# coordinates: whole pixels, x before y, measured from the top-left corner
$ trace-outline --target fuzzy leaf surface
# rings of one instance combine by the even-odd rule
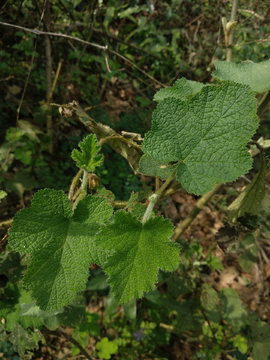
[[[222,61],[217,60],[214,64],[217,70],[212,73],[213,77],[221,82],[226,81],[231,81],[245,85],[249,85],[253,92],[262,93],[268,91],[270,88],[270,61],[265,61],[258,63],[254,63],[250,61],[245,61],[238,64],[232,62]]]
[[[94,242],[94,238],[102,223],[106,223],[112,215],[112,208],[104,199],[90,195],[80,201],[73,215],[70,203],[65,194],[61,191],[45,189],[38,192],[34,195],[31,207],[21,211],[16,215],[10,233],[9,242],[13,248],[22,253],[31,253],[33,257],[24,277],[24,284],[32,291],[32,295],[38,305],[42,310],[51,311],[57,310],[67,304],[71,303],[76,293],[85,289],[85,285],[87,281],[89,264],[95,261],[99,251]]]
[[[188,192],[198,195],[208,192],[217,184],[233,181],[242,175],[248,172],[251,167],[252,160],[246,148],[246,144],[255,132],[258,126],[258,118],[256,114],[257,104],[254,94],[248,86],[230,83],[225,83],[218,87],[206,86],[197,94],[185,102],[174,98],[168,98],[160,102],[153,114],[153,122],[151,130],[147,133],[143,145],[143,153],[156,160],[167,162],[178,162],[176,178]]]
[[[251,183],[246,186],[246,187],[241,193],[233,202],[228,208],[229,212],[229,217],[232,222],[237,222],[237,218],[244,216],[246,214],[255,215],[259,215],[262,208],[262,201],[265,196],[265,162],[262,158],[260,169],[259,171],[253,179]]]
[[[84,170],[93,172],[95,168],[95,167],[100,166],[103,161],[104,156],[102,155],[104,154],[98,154],[101,148],[98,144],[97,137],[93,134],[89,134],[83,141],[79,143],[79,146],[81,150],[81,152],[75,149],[72,153],[72,158],[76,163],[76,165],[80,168],[84,169]]]
[[[176,81],[172,87],[168,87],[157,92],[154,96],[154,101],[159,102],[169,97],[177,98],[182,100],[186,100],[187,98],[192,96],[199,92],[205,85],[201,83],[194,81],[186,80],[185,78],[181,78]]]
[[[155,289],[154,283],[157,281],[158,268],[168,271],[172,271],[178,268],[179,260],[179,245],[168,240],[173,233],[173,226],[170,221],[161,217],[153,218],[147,221],[144,225],[131,214],[124,211],[118,211],[115,215],[113,223],[103,227],[96,238],[97,246],[112,251],[116,251],[112,255],[108,257],[107,261],[103,266],[104,271],[109,275],[108,283],[111,287],[116,299],[120,303],[125,303],[130,301],[134,298],[138,298],[142,297],[144,292],[148,292]]]

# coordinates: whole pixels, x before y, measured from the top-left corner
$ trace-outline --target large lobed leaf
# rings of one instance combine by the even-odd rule
[[[115,215],[113,223],[103,227],[96,238],[96,244],[100,247],[110,251],[116,251],[106,259],[108,260],[103,264],[103,269],[110,276],[108,281],[116,298],[119,303],[125,303],[130,301],[134,298],[138,298],[142,297],[144,292],[148,292],[155,289],[154,283],[157,281],[158,268],[168,271],[172,271],[177,269],[179,262],[179,245],[170,241],[169,238],[172,234],[173,230],[173,226],[170,221],[161,217],[153,218],[147,221],[144,225],[131,214],[124,211],[118,211]]]
[[[238,64],[232,62],[222,61],[217,60],[214,64],[217,70],[212,73],[213,77],[222,82],[225,81],[231,81],[245,85],[249,85],[253,92],[262,93],[270,90],[270,60],[258,63],[254,63],[250,61],[245,61]]]
[[[226,83],[220,86],[207,86],[194,96],[185,101],[173,98],[167,98],[160,102],[153,115],[153,124],[151,130],[146,135],[143,145],[144,153],[155,160],[166,162],[178,162],[176,177],[186,190],[197,195],[206,193],[212,189],[215,184],[229,182],[248,172],[251,167],[252,160],[246,148],[246,144],[255,132],[258,126],[258,118],[256,114],[257,104],[254,94],[248,86],[231,83]]]
[[[98,250],[94,242],[94,237],[99,230],[101,224],[107,222],[112,214],[112,207],[106,203],[106,200],[99,197],[88,196],[79,203],[73,215],[70,203],[65,194],[61,191],[45,189],[36,193],[33,198],[31,208],[23,210],[16,215],[10,233],[9,241],[12,247],[22,253],[31,253],[33,257],[24,278],[24,285],[31,289],[38,306],[43,310],[52,311],[70,303],[78,291],[84,290],[87,281],[89,264],[97,259]]]

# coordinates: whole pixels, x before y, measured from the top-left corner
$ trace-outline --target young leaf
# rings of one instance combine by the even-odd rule
[[[76,163],[76,165],[80,168],[84,169],[84,170],[93,172],[95,168],[95,167],[100,166],[103,161],[104,156],[101,154],[97,155],[101,148],[98,144],[97,137],[93,134],[89,134],[83,141],[79,143],[79,146],[82,152],[79,152],[77,149],[73,150],[72,154],[72,158]]]
[[[118,351],[118,346],[114,343],[111,341],[109,341],[107,337],[105,337],[99,342],[98,342],[96,347],[98,351],[98,355],[100,359],[110,359],[112,354],[116,353],[117,349]]]
[[[254,63],[250,61],[245,61],[238,64],[232,62],[222,61],[217,60],[214,64],[217,70],[212,73],[212,75],[214,78],[222,82],[227,81],[231,81],[245,85],[249,85],[253,92],[262,93],[268,91],[270,88],[270,61],[265,61],[258,63]]]
[[[119,303],[125,303],[130,301],[134,298],[141,298],[144,292],[148,292],[155,289],[154,283],[157,281],[157,273],[159,268],[168,271],[173,271],[178,267],[179,261],[179,245],[168,240],[173,231],[173,225],[169,220],[158,217],[149,220],[144,225],[131,214],[122,210],[116,213],[112,224],[102,227],[100,232],[96,238],[96,242],[97,246],[109,250],[115,250],[114,254],[108,257],[107,261],[103,266],[104,271],[110,276],[108,282],[111,287],[115,297]]]
[[[187,80],[185,78],[181,78],[176,81],[172,87],[168,87],[157,92],[154,96],[154,101],[159,102],[165,99],[166,98],[171,97],[183,100],[183,101],[199,92],[205,85],[204,84],[193,81]]]
[[[113,149],[127,159],[131,167],[133,168],[136,172],[139,166],[139,160],[143,154],[140,146],[133,141],[131,141],[122,136],[118,134],[112,129],[108,126],[100,123],[95,122],[86,112],[82,110],[76,101],[74,101],[66,105],[62,105],[62,115],[67,117],[74,116],[78,118],[84,125],[89,127],[92,132],[102,139],[106,139],[106,143],[110,145]],[[58,106],[60,105],[54,104]]]
[[[245,215],[246,213],[252,215],[259,215],[260,211],[261,211],[262,207],[261,203],[265,196],[265,162],[262,158],[260,169],[259,171],[253,179],[251,183],[246,186],[246,187],[241,193],[233,202],[228,208],[229,212],[229,217],[232,222],[237,222],[237,219]]]
[[[247,339],[239,334],[237,334],[233,342],[233,346],[238,348],[239,351],[243,354],[245,354],[247,352],[248,346]]]
[[[257,103],[253,92],[246,86],[231,83],[227,83],[217,87],[206,86],[197,94],[185,102],[178,99],[168,98],[162,101],[154,112],[152,129],[146,135],[143,145],[143,151],[150,157],[156,160],[167,162],[172,161],[178,161],[176,177],[186,190],[197,195],[203,194],[211,190],[215,184],[233,181],[241,175],[247,173],[251,166],[252,160],[245,146],[258,127],[258,119],[256,115]]]
[[[52,311],[70,303],[78,291],[84,290],[87,281],[89,264],[95,260],[99,253],[98,249],[94,243],[94,237],[99,230],[101,224],[107,222],[112,214],[112,208],[104,199],[90,195],[80,201],[73,215],[70,203],[65,194],[61,191],[45,189],[38,192],[34,195],[31,208],[20,211],[15,217],[10,232],[9,242],[13,248],[22,253],[31,253],[33,257],[24,278],[24,283],[31,291],[38,305],[43,310]]]

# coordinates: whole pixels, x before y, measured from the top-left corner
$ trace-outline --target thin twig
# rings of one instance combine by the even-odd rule
[[[255,12],[255,11],[244,9],[239,9],[236,11],[241,12],[243,12],[248,13],[255,16],[256,17],[261,20],[262,20],[266,19],[264,17],[259,15],[256,13]]]
[[[153,81],[160,86],[164,88],[166,88],[166,86],[154,78],[146,72],[141,69],[135,64],[128,59],[123,56],[115,51],[110,49],[105,46],[103,46],[93,43],[74,37],[64,34],[55,33],[51,32],[46,32],[38,30],[32,29],[27,28],[16,25],[3,22],[0,22],[0,26],[1,25],[7,26],[19,29],[24,31],[33,33],[37,35],[43,35],[59,37],[75,40],[75,41],[80,42],[89,46],[91,46],[112,54],[122,59],[127,63],[142,73]]]
[[[59,327],[56,331],[65,337],[72,343],[77,347],[79,348],[81,353],[88,359],[91,360],[96,360],[79,344],[80,343],[71,336],[67,334],[65,330],[61,327]]]
[[[198,200],[196,204],[192,210],[178,227],[176,228],[171,240],[176,241],[196,217],[210,199],[221,189],[222,185],[223,184],[218,184],[209,192],[204,195]]]

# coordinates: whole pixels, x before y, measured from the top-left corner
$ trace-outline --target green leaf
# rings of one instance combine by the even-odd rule
[[[14,153],[14,157],[16,160],[20,160],[23,163],[27,165],[28,165],[31,163],[32,157],[31,159],[32,151],[28,150],[22,150],[21,148],[17,148]]]
[[[247,339],[244,337],[238,334],[237,334],[233,342],[233,346],[238,348],[239,351],[243,354],[245,354],[247,352],[248,346]]]
[[[32,349],[38,349],[39,347],[39,342],[46,343],[46,342],[42,334],[38,329],[34,329],[33,331],[29,329],[27,330],[16,324],[16,326],[9,338],[9,339],[13,344],[14,351],[19,353],[21,357],[25,354],[27,350]]]
[[[118,346],[114,343],[111,341],[109,341],[107,337],[104,337],[101,341],[97,343],[96,347],[98,351],[98,355],[100,359],[110,359],[112,354],[116,353],[118,349]]]
[[[6,272],[8,270],[15,267],[19,267],[21,258],[19,253],[17,252],[12,251],[8,252],[8,250],[6,253],[2,253],[0,259],[0,274],[2,274]]]
[[[124,304],[123,308],[126,315],[130,320],[134,320],[136,319],[137,311],[137,304],[135,299],[133,299],[129,302]]]
[[[181,331],[188,330],[197,330],[201,329],[204,318],[203,314],[198,311],[202,308],[201,307],[200,301],[193,299],[188,300],[190,301],[186,301],[182,303],[176,301],[172,301],[168,304],[172,309],[176,310],[178,314],[178,318],[177,329]],[[164,305],[164,306],[168,307],[168,305],[165,300]]]
[[[89,134],[83,141],[79,143],[79,146],[82,152],[79,152],[77,149],[73,150],[72,155],[72,159],[76,162],[76,166],[85,170],[93,172],[97,166],[100,166],[103,161],[104,157],[103,154],[101,154],[97,155],[101,148],[98,144],[97,137],[93,134]]]
[[[155,289],[154,283],[157,281],[157,273],[159,268],[168,271],[173,271],[178,267],[179,261],[179,245],[168,240],[173,231],[173,225],[169,220],[158,217],[149,220],[144,225],[136,219],[133,215],[122,210],[116,212],[113,223],[103,227],[96,238],[96,244],[101,247],[110,251],[115,251],[112,255],[108,257],[107,261],[103,266],[104,271],[110,276],[108,282],[111,287],[116,299],[120,303],[130,302],[133,298],[138,298],[142,297],[144,292],[148,292]]]
[[[222,302],[223,318],[223,319],[228,322],[229,325],[231,325],[233,332],[236,333],[240,331],[242,327],[244,327],[247,323],[247,316],[246,311],[242,308],[241,301],[236,290],[235,290],[231,288],[220,289],[219,296]]]
[[[228,208],[229,212],[229,217],[232,222],[237,222],[237,219],[247,214],[254,215],[259,215],[262,208],[262,201],[265,196],[265,161],[262,159],[259,172],[255,176],[250,184],[249,183],[241,193],[233,202]]]
[[[242,255],[238,258],[239,263],[245,272],[250,272],[252,269],[257,260],[258,248],[257,244],[253,235],[249,234],[248,233],[240,243],[240,248],[244,248],[244,251]]]
[[[203,284],[202,288],[201,299],[200,297],[202,307],[206,312],[207,318],[214,323],[219,323],[221,319],[221,310],[220,301],[217,292],[212,288],[211,284],[205,284],[207,283]]]
[[[143,145],[143,151],[150,157],[156,160],[167,162],[173,161],[178,163],[176,176],[178,180],[188,192],[198,195],[203,194],[211,190],[215,184],[229,182],[248,172],[252,164],[252,160],[246,148],[246,144],[258,127],[258,118],[256,114],[257,102],[252,91],[246,86],[231,83],[227,83],[217,87],[207,86],[190,99],[184,102],[178,99],[168,98],[162,101],[154,112],[152,129],[146,135]]]
[[[18,323],[25,328],[30,327],[34,327],[39,328],[43,326],[43,318],[34,318],[30,316],[20,316],[21,310],[21,304],[28,303],[32,303],[31,293],[17,284],[9,282],[5,288],[4,292],[5,296],[5,300],[0,301],[0,311],[1,317],[3,317],[5,321],[4,326],[7,331],[13,331],[15,327],[16,323]]]
[[[224,268],[219,258],[215,256],[210,255],[208,259],[207,258],[207,263],[211,270],[214,271],[217,269],[219,269],[223,270]]]
[[[159,102],[169,97],[175,98],[183,100],[183,101],[199,92],[205,85],[201,83],[193,81],[187,80],[185,78],[181,78],[176,81],[172,87],[168,87],[157,92],[154,96],[154,101]]]
[[[7,197],[7,193],[5,191],[1,190],[0,191],[0,200],[2,200],[6,195]]]
[[[61,105],[62,110],[61,115],[66,117],[75,116],[85,125],[89,127],[92,133],[96,134],[100,139],[106,139],[106,143],[111,146],[114,150],[123,156],[129,163],[133,170],[137,170],[139,166],[139,160],[143,154],[140,146],[134,142],[127,139],[123,136],[121,136],[108,126],[100,123],[95,122],[86,112],[81,109],[75,101],[66,105]],[[52,105],[61,106],[56,104]]]
[[[263,322],[259,322],[258,324],[252,326],[251,328],[253,340],[254,341],[253,345],[253,349],[251,355],[254,360],[256,359],[261,360],[268,360],[270,355],[270,331],[269,326],[267,323]]]
[[[103,185],[99,185],[97,189],[97,193],[96,191],[95,196],[101,197],[108,200],[108,201],[112,201],[115,200],[115,196],[111,191],[106,189]]]
[[[177,166],[178,165],[171,165],[167,162],[160,161],[153,159],[146,155],[143,155],[140,161],[140,166],[138,171],[143,174],[150,176],[158,176],[163,180],[164,180],[168,179],[173,172]]]
[[[105,315],[106,317],[110,317],[111,315],[115,313],[118,308],[119,305],[116,299],[115,298],[114,294],[111,291],[108,296],[107,295],[105,310]]]
[[[103,290],[108,288],[108,286],[107,282],[108,276],[104,274],[101,274],[97,276],[89,281],[86,287],[86,290]]]
[[[24,278],[24,284],[30,289],[38,305],[42,310],[51,311],[57,310],[72,301],[76,293],[85,289],[85,285],[87,281],[89,264],[97,259],[99,255],[99,251],[94,242],[94,238],[101,225],[109,220],[112,214],[112,208],[104,199],[90,195],[80,201],[73,215],[70,203],[65,194],[61,191],[45,189],[38,192],[34,195],[31,208],[20,211],[15,217],[10,231],[9,241],[12,247],[22,253],[31,253],[33,257]]]
[[[270,61],[265,61],[258,63],[254,63],[250,61],[245,61],[238,64],[232,62],[222,61],[217,60],[214,64],[217,70],[212,73],[213,77],[221,82],[226,81],[231,81],[245,85],[249,85],[253,92],[262,93],[268,91],[270,88]]]

